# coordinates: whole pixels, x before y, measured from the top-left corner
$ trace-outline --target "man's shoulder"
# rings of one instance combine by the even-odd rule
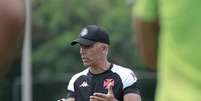
[[[111,70],[114,72],[121,73],[125,74],[123,73],[127,73],[134,72],[130,69],[116,64],[113,64],[113,68]]]
[[[88,68],[84,70],[73,75],[71,79],[75,79],[75,80],[81,76],[86,75],[87,75],[87,74],[89,70]]]
[[[133,71],[131,69],[121,66],[114,64],[112,69],[110,70],[113,72],[119,75],[121,79],[123,84],[123,88],[125,88],[132,85],[133,84],[137,82],[137,78]]]

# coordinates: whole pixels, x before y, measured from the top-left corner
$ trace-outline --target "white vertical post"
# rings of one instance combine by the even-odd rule
[[[25,24],[25,30],[23,46],[22,57],[22,70],[21,68],[22,74],[21,78],[22,82],[22,91],[21,89],[22,93],[22,101],[32,101],[32,71],[31,67],[32,69],[31,62],[31,1],[29,0],[25,0],[25,13],[26,17]]]

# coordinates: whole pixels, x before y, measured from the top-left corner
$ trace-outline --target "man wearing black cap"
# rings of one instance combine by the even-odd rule
[[[84,28],[76,39],[70,45],[74,45],[78,43],[80,46],[80,52],[83,63],[83,64],[88,68],[83,71],[74,75],[71,79],[68,86],[67,91],[68,89],[68,98],[66,99],[61,100],[63,101],[140,101],[141,99],[138,89],[136,86],[137,82],[137,79],[135,75],[130,69],[114,64],[110,63],[107,59],[107,55],[108,53],[109,47],[108,47],[110,43],[108,34],[106,31],[99,27],[95,25],[89,25]]]

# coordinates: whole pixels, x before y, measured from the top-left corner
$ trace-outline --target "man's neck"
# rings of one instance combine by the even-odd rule
[[[100,64],[93,65],[89,67],[90,72],[94,74],[99,74],[104,72],[110,68],[111,63],[107,62],[109,61],[105,61],[102,63],[98,63]]]

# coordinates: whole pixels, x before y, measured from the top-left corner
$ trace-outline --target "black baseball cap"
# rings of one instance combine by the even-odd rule
[[[71,45],[74,45],[78,43],[82,45],[89,46],[97,42],[99,42],[104,43],[109,45],[110,43],[109,36],[107,32],[102,28],[96,25],[88,25],[84,28],[83,28],[78,37],[74,40],[73,41],[72,43],[71,41]]]

